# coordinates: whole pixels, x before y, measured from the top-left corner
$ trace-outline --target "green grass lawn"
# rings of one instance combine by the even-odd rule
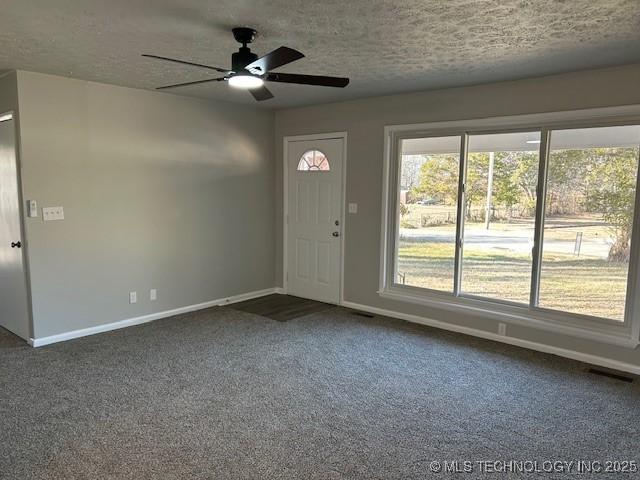
[[[624,315],[624,303],[626,292],[627,264],[612,262],[600,258],[578,257],[562,254],[544,254],[540,292],[540,306],[560,310],[622,320]],[[462,290],[466,293],[528,304],[531,272],[531,258],[522,254],[465,249],[464,253]],[[401,242],[399,250],[398,273],[405,274],[405,284],[410,285],[452,292],[453,287],[454,249],[453,244],[435,243]]]

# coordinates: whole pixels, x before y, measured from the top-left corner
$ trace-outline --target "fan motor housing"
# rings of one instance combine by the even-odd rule
[[[250,51],[250,49],[246,47],[241,47],[238,52],[232,53],[232,70],[236,72],[243,70],[246,66],[254,61],[258,58],[258,55]]]

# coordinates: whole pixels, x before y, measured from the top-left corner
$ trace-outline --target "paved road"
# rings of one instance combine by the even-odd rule
[[[533,246],[533,229],[514,231],[507,231],[476,229],[466,229],[464,241],[467,247],[480,250],[501,250],[505,253],[530,253]],[[425,229],[402,229],[400,233],[400,240],[423,242],[454,243],[455,238],[454,232]],[[581,248],[581,255],[600,257],[606,259],[610,248],[610,240],[603,238],[584,237]],[[545,251],[557,253],[574,254],[575,240],[561,240],[546,238],[544,244]]]

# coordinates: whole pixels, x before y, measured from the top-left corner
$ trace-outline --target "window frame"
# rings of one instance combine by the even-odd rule
[[[624,321],[562,311],[541,307],[537,304],[541,276],[546,194],[551,136],[550,132],[554,130],[632,125],[640,125],[640,106],[633,106],[475,119],[469,120],[385,126],[384,149],[380,279],[378,292],[380,297],[460,312],[491,317],[506,323],[536,328],[633,348],[639,344],[640,322],[638,304],[640,277],[638,270],[640,253],[640,173],[636,179],[635,213],[632,231],[631,257],[628,270]],[[523,132],[539,131],[541,135],[536,206],[530,299],[529,304],[525,304],[467,294],[460,292],[461,285],[464,218],[463,217],[468,141],[470,135]],[[400,141],[415,138],[443,137],[460,136],[460,149],[455,250],[455,262],[452,293],[426,288],[399,284],[396,277],[397,265],[396,247],[399,237],[399,184],[401,161]]]
[[[441,135],[421,135],[417,132],[414,136],[413,131],[411,135],[397,137],[395,147],[397,151],[396,168],[394,168],[394,181],[396,186],[394,190],[395,202],[395,211],[393,216],[395,220],[400,217],[400,189],[398,188],[400,179],[401,156],[399,150],[399,146],[402,140],[408,140],[418,138],[432,138],[449,136],[453,137],[460,136],[459,134],[449,135],[445,134]],[[457,247],[459,237],[458,234],[460,226],[460,190],[462,183],[462,168],[463,164],[461,155],[458,161],[458,166],[459,170],[458,175],[458,203],[456,207],[456,237],[454,242],[456,246],[455,253],[456,256],[454,264],[454,277],[451,291],[456,294],[455,288],[458,283],[455,279],[459,274],[459,265],[457,257],[459,250]],[[391,244],[394,249],[399,240],[399,235],[400,225],[398,221],[394,220],[392,228],[393,232],[391,240]],[[451,295],[450,293],[440,290],[423,287],[413,287],[415,288],[433,293],[441,293]],[[389,274],[393,277],[397,270],[397,258],[394,253],[392,260],[392,270]],[[464,141],[461,137],[461,148]],[[396,284],[393,278],[391,283]],[[404,284],[403,287],[411,287]]]

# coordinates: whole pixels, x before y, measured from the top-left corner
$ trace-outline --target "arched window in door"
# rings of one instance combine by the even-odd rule
[[[300,158],[297,169],[299,171],[329,171],[330,169],[329,161],[328,160],[324,153],[318,150],[309,150],[304,153]]]

